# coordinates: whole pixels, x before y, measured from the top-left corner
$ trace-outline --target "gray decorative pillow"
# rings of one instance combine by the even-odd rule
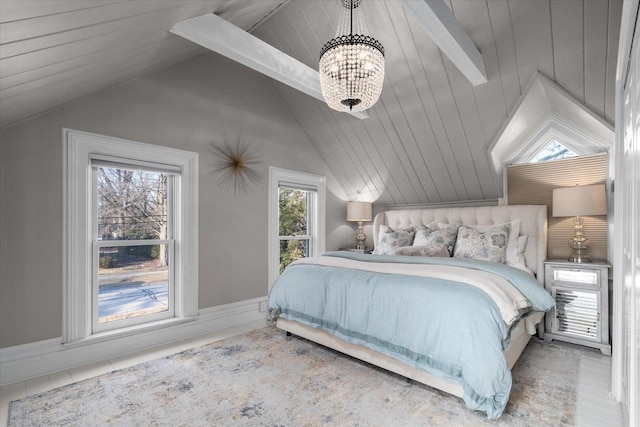
[[[500,224],[483,232],[464,226],[460,226],[456,242],[453,257],[470,258],[501,263],[505,263],[506,255],[506,251],[509,234],[509,224]]]
[[[410,227],[406,229],[396,231],[385,225],[381,225],[377,244],[372,254],[387,255],[393,255],[395,250],[400,247],[412,245],[415,232],[415,227]]]
[[[429,229],[417,231],[413,243],[414,246],[445,246],[449,254],[447,256],[451,256],[457,236],[459,225],[444,225],[444,226],[436,230]]]
[[[434,244],[427,246],[406,246],[395,249],[394,255],[412,256],[435,257],[451,257],[448,249],[445,245],[441,244]]]

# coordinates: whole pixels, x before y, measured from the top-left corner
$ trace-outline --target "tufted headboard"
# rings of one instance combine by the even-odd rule
[[[380,226],[384,224],[392,228],[405,228],[422,224],[429,224],[435,220],[441,223],[468,225],[488,225],[504,223],[516,219],[521,219],[520,235],[529,235],[525,252],[526,264],[535,274],[540,283],[544,284],[544,275],[543,264],[547,254],[547,207],[543,205],[513,205],[511,206],[492,206],[424,209],[390,210],[378,213],[374,218],[373,229],[374,244],[377,245]]]

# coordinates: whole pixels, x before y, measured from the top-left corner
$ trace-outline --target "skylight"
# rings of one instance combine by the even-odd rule
[[[544,162],[554,160],[569,158],[578,156],[576,153],[567,148],[559,142],[557,140],[553,139],[546,147],[539,151],[536,155],[531,161],[533,163],[540,162]]]

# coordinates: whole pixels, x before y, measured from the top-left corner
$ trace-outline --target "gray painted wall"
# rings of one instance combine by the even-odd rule
[[[216,54],[210,53],[147,76],[113,87],[0,131],[0,348],[62,336],[62,153],[61,128],[65,127],[138,141],[194,151],[200,154],[200,262],[199,306],[204,308],[267,295],[267,233],[268,165],[327,175],[327,249],[331,250],[353,243],[353,228],[345,222],[346,209],[343,192],[267,78]],[[255,191],[245,196],[233,196],[220,191],[210,173],[213,163],[209,142],[221,140],[226,131],[232,139],[240,134],[244,140],[259,148],[263,156],[263,181]]]

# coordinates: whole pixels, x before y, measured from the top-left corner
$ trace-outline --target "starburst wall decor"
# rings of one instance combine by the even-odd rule
[[[216,183],[224,192],[235,195],[243,195],[247,194],[255,189],[261,181],[263,176],[260,172],[259,167],[263,164],[261,154],[252,148],[249,143],[243,141],[239,136],[235,144],[231,143],[227,134],[225,133],[222,143],[218,144],[211,142],[211,150],[214,155],[214,165],[213,169],[210,173],[215,177]]]

